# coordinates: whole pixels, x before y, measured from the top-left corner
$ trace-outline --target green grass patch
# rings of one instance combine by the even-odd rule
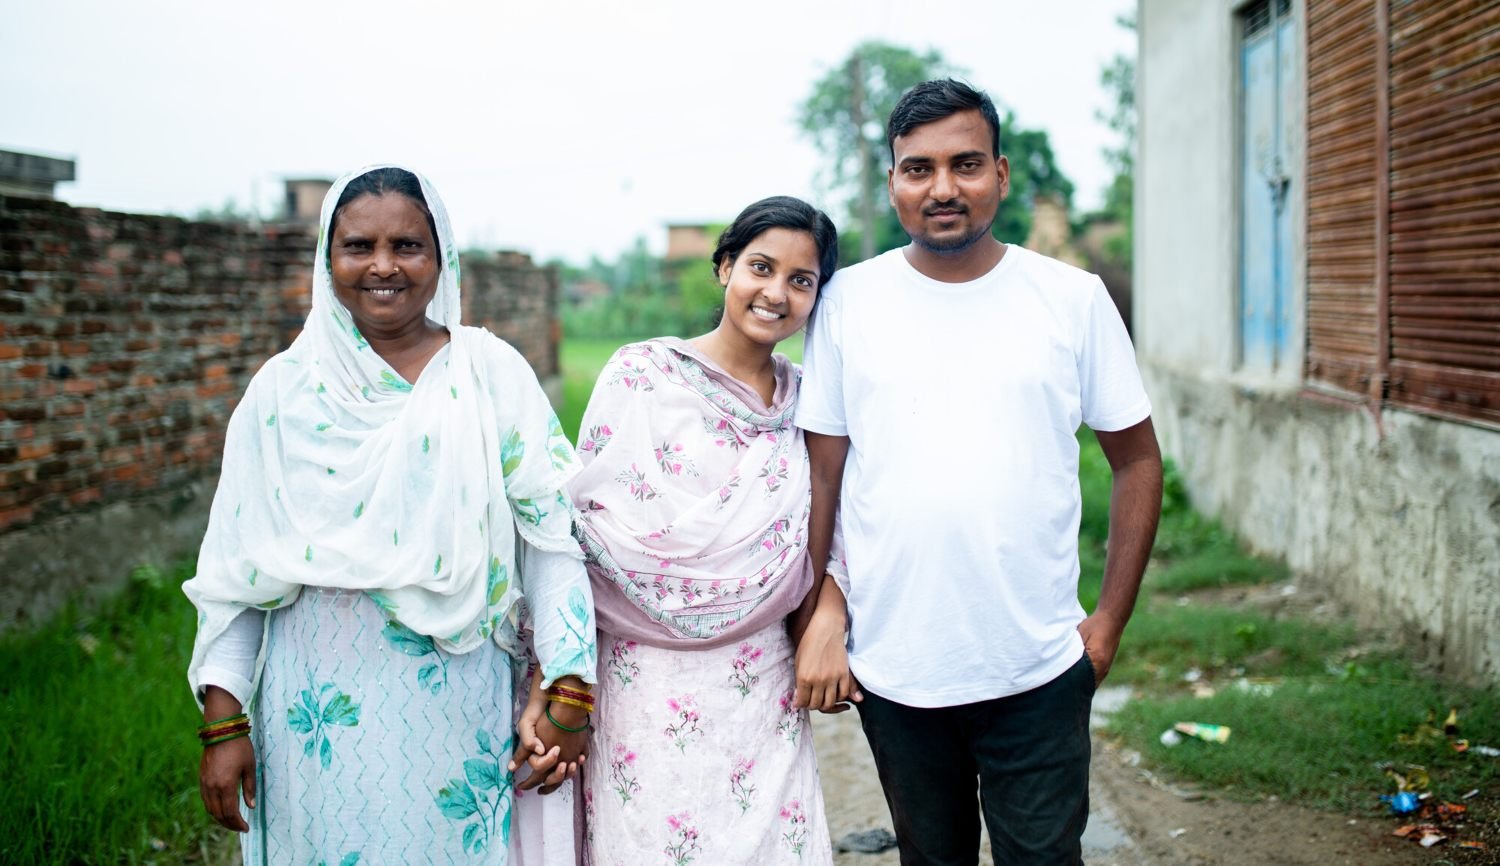
[[[179,586],[193,571],[182,565],[168,574],[147,566],[135,570],[130,586],[90,614],[69,609],[36,631],[0,637],[0,731],[0,787],[9,806],[0,811],[0,861],[12,863],[192,863],[217,859],[228,836],[211,822],[200,802],[196,772],[201,751],[195,729],[203,722],[189,694],[185,676],[195,633],[194,613]]]
[[[1438,726],[1451,708],[1459,709],[1462,734],[1477,743],[1500,743],[1500,698],[1495,693],[1446,685],[1416,676],[1409,667],[1392,662],[1381,667],[1383,676],[1306,677],[1283,682],[1267,696],[1229,686],[1206,698],[1164,697],[1132,700],[1110,720],[1110,728],[1155,765],[1249,799],[1273,794],[1284,800],[1371,816],[1387,811],[1377,796],[1397,790],[1380,765],[1389,761],[1399,772],[1413,764],[1425,767],[1434,797],[1457,803],[1467,791],[1500,783],[1500,761],[1472,753],[1457,753],[1446,738],[1437,737],[1406,745],[1400,739],[1435,717]],[[1171,748],[1160,743],[1160,734],[1180,720],[1228,725],[1233,731],[1226,743],[1212,744],[1189,739]],[[1470,802],[1474,811],[1491,808],[1482,800]]]

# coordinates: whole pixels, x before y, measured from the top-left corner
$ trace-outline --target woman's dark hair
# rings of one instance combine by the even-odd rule
[[[404,169],[393,167],[384,167],[371,170],[351,180],[344,188],[335,206],[328,230],[328,255],[331,263],[332,239],[340,212],[348,204],[365,195],[382,196],[388,192],[403,195],[416,204],[423,213],[432,236],[437,260],[442,261],[441,244],[433,216],[422,192],[421,183],[415,174]]]
[[[732,263],[756,237],[768,230],[777,228],[806,232],[812,237],[818,252],[819,289],[831,278],[838,265],[838,236],[834,224],[824,213],[799,199],[787,196],[773,196],[756,202],[746,207],[720,235],[712,257],[712,261],[716,274],[724,262]]]
[[[914,128],[964,111],[978,110],[989,126],[992,134],[992,157],[1000,157],[1000,124],[996,108],[988,95],[962,82],[950,78],[923,82],[913,87],[903,95],[892,111],[887,126],[887,140],[891,159],[894,164],[894,139],[909,133]]]

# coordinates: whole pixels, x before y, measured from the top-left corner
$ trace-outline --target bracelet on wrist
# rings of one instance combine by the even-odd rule
[[[566,725],[558,721],[552,714],[550,704],[545,708],[545,716],[550,723],[557,728],[568,733],[578,733],[588,730],[590,726],[588,718],[586,718],[583,725],[578,727],[574,727]]]
[[[549,695],[549,704],[554,703],[572,706],[582,709],[590,715],[595,709],[595,703],[591,700],[580,700],[575,698],[555,695]]]

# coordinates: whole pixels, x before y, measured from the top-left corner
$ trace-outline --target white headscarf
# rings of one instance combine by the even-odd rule
[[[516,531],[539,550],[581,555],[571,536],[572,506],[559,492],[576,470],[573,453],[530,367],[515,350],[482,329],[461,326],[458,251],[446,211],[432,187],[418,174],[443,258],[437,290],[426,316],[448,329],[452,341],[431,359],[415,384],[405,382],[362,338],[348,310],[334,296],[328,256],[330,225],[339,196],[351,180],[381,166],[371,166],[344,176],[327,192],[313,269],[312,307],[304,329],[288,350],[271,358],[253,378],[228,427],[222,471],[195,576],[183,589],[199,610],[199,633],[189,674],[194,690],[207,647],[247,605],[270,609],[292,604],[303,585],[365,590],[393,619],[455,653],[468,652],[490,636],[513,653],[523,588],[515,567]]]

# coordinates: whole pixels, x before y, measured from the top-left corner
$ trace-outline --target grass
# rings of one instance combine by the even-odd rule
[[[1123,639],[1109,682],[1133,686],[1134,698],[1110,720],[1109,733],[1156,766],[1236,798],[1275,796],[1285,801],[1368,816],[1386,813],[1377,796],[1397,790],[1385,768],[1425,767],[1434,798],[1455,802],[1474,788],[1493,793],[1500,787],[1500,760],[1454,750],[1453,741],[1439,730],[1450,709],[1458,709],[1461,736],[1473,743],[1500,746],[1500,690],[1467,688],[1437,679],[1395,650],[1370,651],[1368,639],[1347,622],[1322,622],[1235,605],[1217,588],[1272,583],[1288,576],[1283,565],[1247,554],[1228,530],[1191,510],[1178,472],[1167,465],[1162,524],[1137,608]],[[1090,610],[1097,597],[1108,524],[1109,468],[1093,436],[1082,433],[1080,484],[1085,500],[1080,541],[1081,599]],[[1180,720],[1228,725],[1234,733],[1223,745],[1189,739],[1171,748],[1159,742],[1160,734]],[[1500,814],[1492,795],[1468,801],[1472,826],[1493,826]],[[1207,696],[1194,697],[1194,684]]]
[[[129,587],[94,612],[66,611],[37,631],[0,637],[0,731],[0,781],[8,807],[0,810],[0,863],[192,863],[212,860],[223,847],[224,833],[216,829],[200,805],[196,770],[201,751],[194,730],[201,722],[184,678],[194,635],[194,612],[178,587],[192,572],[186,565],[166,574],[149,566],[136,569]]]

